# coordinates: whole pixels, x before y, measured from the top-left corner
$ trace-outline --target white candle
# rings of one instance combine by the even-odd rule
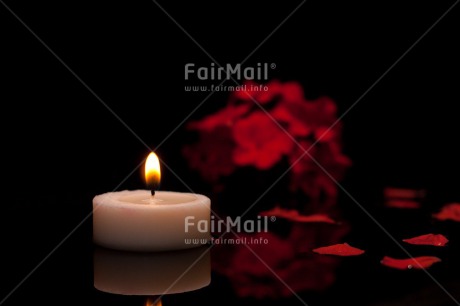
[[[129,191],[111,192],[96,196],[93,200],[93,239],[96,244],[113,249],[139,251],[161,251],[191,248],[206,244],[210,239],[209,227],[187,226],[186,220],[192,218],[196,222],[210,224],[210,199],[199,194],[163,191],[155,192],[155,196],[151,196],[152,191],[144,190]],[[147,184],[153,188],[158,185],[160,176],[158,159],[152,163],[149,155],[146,164],[146,176]],[[153,170],[148,167],[152,166],[158,168]]]
[[[200,289],[210,284],[211,278],[211,269],[209,248],[205,247],[193,249],[169,252],[147,253],[126,252],[97,248],[94,253],[94,284],[95,288],[101,291],[114,294],[131,295],[157,295],[179,293]]]

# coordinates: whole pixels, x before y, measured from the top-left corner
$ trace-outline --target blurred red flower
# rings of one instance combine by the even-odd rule
[[[271,168],[281,159],[283,155],[288,154],[292,149],[294,144],[291,138],[283,131],[282,131],[274,121],[261,111],[255,111],[246,117],[241,119],[235,123],[233,130],[233,137],[236,143],[236,147],[233,153],[233,160],[237,166],[254,166],[259,169],[264,170]]]
[[[269,170],[286,157],[292,168],[290,172],[292,191],[300,190],[314,201],[318,201],[321,197],[328,198],[327,203],[334,202],[337,192],[336,184],[324,173],[323,169],[329,172],[336,180],[340,180],[352,162],[341,151],[341,124],[337,120],[337,107],[329,97],[323,97],[310,101],[305,99],[302,87],[296,82],[282,83],[275,80],[261,86],[252,81],[246,82],[241,90],[232,93],[226,106],[219,111],[189,124],[188,128],[199,133],[199,145],[187,145],[183,153],[189,160],[192,168],[198,171],[204,178],[213,183],[217,183],[221,177],[231,175],[241,167],[253,167],[260,170]],[[313,162],[313,157],[322,167]],[[266,107],[262,112],[261,107]]]

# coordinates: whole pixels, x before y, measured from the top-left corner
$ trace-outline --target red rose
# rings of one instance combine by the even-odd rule
[[[236,146],[233,157],[235,164],[239,166],[253,166],[259,169],[264,170],[271,168],[275,164],[280,161],[283,155],[287,154],[292,150],[294,143],[292,139],[283,131],[280,128],[274,121],[261,111],[255,111],[248,116],[236,122],[232,131]]]

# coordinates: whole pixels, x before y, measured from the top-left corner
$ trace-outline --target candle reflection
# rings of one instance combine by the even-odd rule
[[[101,248],[95,249],[94,256],[94,284],[95,288],[101,291],[109,293],[125,295],[144,295],[149,296],[187,292],[199,289],[209,285],[211,269],[210,260],[210,253],[207,246],[198,248],[180,251],[152,253],[141,253],[118,251]]]
[[[162,303],[161,299],[157,298],[159,299],[147,298],[147,300],[145,306],[162,306]]]

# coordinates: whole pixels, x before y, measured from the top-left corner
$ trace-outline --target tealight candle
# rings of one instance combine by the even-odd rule
[[[160,251],[182,249],[197,247],[209,242],[210,238],[209,230],[198,227],[186,226],[186,218],[192,218],[197,221],[203,221],[209,224],[210,218],[210,199],[203,195],[198,194],[166,191],[155,191],[159,184],[161,175],[158,157],[152,151],[145,164],[145,173],[147,185],[151,190],[142,190],[111,192],[96,196],[93,200],[93,239],[96,244],[112,249],[138,251]]]

